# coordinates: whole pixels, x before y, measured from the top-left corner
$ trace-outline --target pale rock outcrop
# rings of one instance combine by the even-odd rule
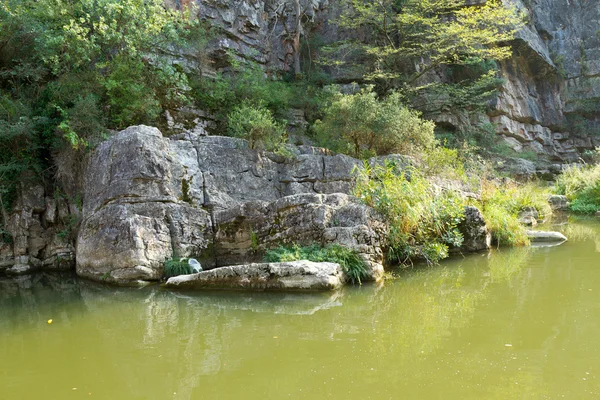
[[[541,242],[562,242],[567,241],[567,237],[560,232],[550,231],[535,231],[529,230],[525,232],[532,243]]]
[[[190,142],[169,140],[164,138],[158,129],[144,126],[127,128],[100,145],[92,155],[87,169],[84,190],[83,218],[77,242],[77,273],[88,278],[120,283],[132,280],[158,280],[162,275],[163,263],[167,258],[184,257],[199,253],[208,247],[212,230],[210,216],[206,210],[192,205],[204,203],[203,176],[199,171],[196,150]]]
[[[379,279],[383,272],[383,251],[387,230],[386,224],[374,210],[362,204],[356,199],[345,194],[303,194],[288,196],[272,202],[250,202],[215,214],[215,254],[218,265],[238,264],[263,254],[265,250],[284,244],[310,245],[315,243],[323,246],[336,243],[359,252],[371,267],[371,276],[373,280]]]
[[[313,291],[338,289],[343,286],[346,278],[340,265],[335,263],[317,263],[304,260],[291,262],[248,264],[216,268],[211,270],[189,275],[183,275],[171,278],[166,282],[165,287],[180,289],[234,289],[299,291]]]
[[[13,215],[15,226],[20,226],[12,246],[4,244],[0,248],[0,267],[8,272],[21,273],[38,268],[68,266],[73,259],[74,240],[67,240],[63,248],[55,226],[64,226],[64,221],[77,216],[76,269],[80,276],[96,280],[121,284],[160,279],[163,275],[163,263],[170,258],[196,257],[205,269],[260,260],[266,250],[283,244],[326,245],[336,243],[359,252],[371,268],[371,280],[378,280],[383,274],[385,244],[388,226],[379,214],[350,195],[355,168],[362,168],[362,161],[343,155],[331,155],[327,150],[304,146],[294,147],[295,155],[290,158],[248,148],[247,142],[234,138],[188,134],[164,137],[158,129],[145,126],[134,126],[117,133],[96,148],[90,155],[84,175],[83,204],[81,211],[59,199],[55,201],[40,190],[23,199]],[[467,209],[467,221],[461,226],[466,243],[459,251],[474,251],[489,247],[489,235],[479,211],[472,207]],[[401,170],[414,162],[408,157],[389,156],[371,159],[369,164],[376,165],[392,159]],[[450,183],[440,181],[436,183],[442,191]]]
[[[50,196],[42,185],[29,185],[23,184],[18,198],[15,203],[11,214],[7,216],[6,234],[0,236],[0,272],[16,275],[32,272],[41,269],[56,270],[73,268],[74,263],[74,248],[72,232],[76,230],[78,209],[76,205],[70,204],[61,196]]]
[[[347,156],[328,155],[326,151],[301,145],[292,159],[286,159],[274,154],[249,149],[246,141],[229,137],[181,135],[166,139],[157,128],[136,125],[118,133],[95,149],[89,161],[84,187],[83,216],[77,242],[77,271],[79,275],[93,279],[119,283],[138,280],[157,280],[162,276],[163,262],[169,258],[195,257],[207,268],[257,260],[264,250],[284,243],[313,244],[341,243],[360,252],[372,267],[374,280],[382,275],[384,224],[372,210],[346,194],[351,188],[352,170],[362,162]]]

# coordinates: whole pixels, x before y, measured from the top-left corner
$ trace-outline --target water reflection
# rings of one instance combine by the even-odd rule
[[[600,367],[600,353],[595,347],[600,318],[600,276],[595,257],[597,225],[584,223],[567,234],[571,240],[558,248],[503,249],[449,261],[442,267],[407,271],[382,287],[367,285],[338,292],[309,295],[235,292],[193,293],[170,292],[157,287],[140,289],[109,287],[76,279],[69,275],[36,275],[0,281],[0,358],[11,363],[0,363],[0,384],[7,398],[77,397],[77,392],[110,399],[313,398],[398,398],[398,392],[407,398],[543,398],[551,394],[583,398],[598,388],[581,386],[584,376],[591,381]],[[45,323],[50,317],[55,323],[50,326]]]

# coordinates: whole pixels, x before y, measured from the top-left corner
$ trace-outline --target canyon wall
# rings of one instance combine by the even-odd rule
[[[497,133],[515,151],[538,155],[551,162],[566,163],[577,161],[584,152],[600,145],[600,2],[585,0],[505,0],[507,4],[513,5],[528,14],[528,23],[519,33],[513,43],[514,53],[512,58],[500,64],[500,73],[505,81],[497,97],[492,101],[488,117],[495,127]],[[293,70],[293,37],[297,30],[295,21],[300,11],[304,37],[318,34],[323,43],[330,43],[348,37],[348,33],[339,30],[333,21],[340,15],[342,4],[338,0],[196,0],[199,16],[222,28],[222,32],[212,39],[207,50],[208,62],[203,65],[209,73],[227,67],[227,53],[257,62],[274,74]],[[437,116],[430,116],[453,126],[457,120],[446,114]],[[192,0],[168,0],[169,6],[181,8]],[[346,70],[345,75],[332,74],[343,83],[353,79]],[[451,114],[457,114],[462,110],[450,110]]]

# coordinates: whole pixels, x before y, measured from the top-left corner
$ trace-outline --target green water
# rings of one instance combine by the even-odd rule
[[[78,280],[72,276],[38,275],[11,280],[0,279],[0,399],[461,399],[600,399],[600,222],[582,221],[563,227],[571,241],[558,247],[504,250],[449,260],[440,267],[408,272],[381,287],[367,285],[333,294],[296,295],[255,293],[174,293],[155,288],[137,289],[114,288]]]

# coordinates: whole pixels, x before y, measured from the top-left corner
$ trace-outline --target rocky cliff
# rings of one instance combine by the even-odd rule
[[[566,163],[576,161],[584,151],[600,145],[600,2],[585,0],[507,0],[508,4],[516,5],[528,15],[528,23],[513,43],[514,57],[500,65],[500,74],[506,80],[493,103],[487,116],[507,145],[518,152],[532,152],[552,162]],[[208,50],[209,63],[205,65],[213,71],[227,67],[226,53],[259,62],[269,71],[288,71],[292,69],[294,50],[292,40],[297,30],[295,22],[299,11],[302,22],[302,36],[318,34],[325,44],[346,38],[348,33],[340,32],[333,22],[340,13],[341,5],[340,0],[235,0],[197,0],[199,16],[222,28],[224,32],[211,41]],[[451,125],[458,124],[458,120],[447,113],[432,117]],[[181,7],[191,0],[168,0],[172,7]],[[345,82],[353,77],[341,76],[337,77]],[[461,110],[450,110],[450,114],[457,113]]]
[[[511,147],[518,152],[532,151],[539,155],[547,155],[553,160],[564,162],[576,161],[584,151],[600,145],[600,62],[600,3],[595,1],[577,0],[534,0],[530,1],[512,0],[529,13],[529,23],[519,34],[514,46],[514,57],[501,65],[501,73],[506,80],[490,114],[491,120],[496,124],[498,132]]]
[[[76,266],[78,275],[96,280],[119,283],[160,279],[163,274],[163,263],[170,258],[197,257],[206,269],[259,261],[266,250],[282,244],[325,245],[336,243],[359,252],[371,268],[371,279],[378,279],[383,272],[387,225],[377,212],[350,195],[354,168],[361,167],[362,161],[343,155],[331,155],[322,149],[305,146],[296,147],[294,156],[285,158],[276,154],[250,149],[246,141],[227,137],[186,134],[164,137],[157,128],[137,125],[117,133],[92,152],[86,168],[81,212],[73,205],[68,217],[77,218],[76,237],[57,234],[58,228],[65,225],[59,218],[69,204],[59,204],[44,195],[43,189],[24,192],[27,196],[20,200],[11,230],[14,242],[0,247],[0,271],[16,274],[42,269]],[[462,228],[465,241],[464,251],[486,249],[489,245],[489,234],[478,210],[471,206],[467,211],[467,221]],[[401,165],[411,161],[398,156],[387,156]],[[381,163],[384,158],[373,158],[370,164]]]

